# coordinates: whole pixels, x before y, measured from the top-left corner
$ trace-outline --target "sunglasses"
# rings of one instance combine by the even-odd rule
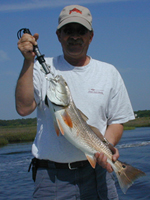
[[[63,32],[67,35],[73,35],[71,34],[77,33],[77,35],[83,35],[81,36],[85,35],[88,31],[89,30],[84,27],[81,27],[77,29],[70,27],[64,27]]]

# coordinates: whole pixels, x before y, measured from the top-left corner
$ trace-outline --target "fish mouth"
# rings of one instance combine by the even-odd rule
[[[50,83],[52,87],[53,85],[53,88],[57,87],[57,86],[60,82],[60,76],[58,75],[53,78],[50,78]]]
[[[54,77],[56,78],[50,78],[50,83],[54,85],[53,86],[57,87],[55,86],[60,85],[65,86],[68,84],[66,82],[61,75],[57,75],[57,76]]]
[[[62,77],[63,76],[58,75],[54,78],[50,78],[49,94],[48,97],[53,104],[59,106],[68,106],[70,101],[68,95],[66,88],[67,83],[65,81]]]

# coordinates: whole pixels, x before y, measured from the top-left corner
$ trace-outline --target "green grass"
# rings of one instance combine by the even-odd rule
[[[136,120],[132,120],[124,124],[124,127],[150,127],[150,117],[142,117],[138,118],[134,119]]]
[[[128,127],[124,126],[124,130],[133,130],[137,127]]]
[[[5,145],[9,143],[10,143],[27,142],[32,141],[34,140],[36,133],[36,126],[24,126],[20,127],[1,127],[0,130],[0,146]]]

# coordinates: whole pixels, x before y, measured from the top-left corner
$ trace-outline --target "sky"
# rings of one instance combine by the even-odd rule
[[[23,62],[23,57],[17,47],[17,32],[22,28],[29,28],[32,34],[39,33],[38,45],[41,52],[43,54],[47,57],[52,57],[62,54],[61,46],[57,39],[56,33],[56,29],[58,22],[58,17],[63,7],[72,4],[78,4],[89,8],[93,17],[94,38],[90,45],[88,53],[92,58],[113,64],[120,73],[125,83],[134,111],[143,110],[150,110],[150,0],[41,0],[6,0],[1,0],[0,3],[0,120],[6,120],[23,118],[16,113],[15,106],[15,87]],[[35,112],[24,118],[29,118],[36,117],[36,110]]]

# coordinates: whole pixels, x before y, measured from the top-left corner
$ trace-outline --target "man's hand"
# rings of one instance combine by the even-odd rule
[[[109,163],[107,162],[107,158],[105,154],[101,152],[102,153],[96,153],[95,156],[97,163],[108,171],[109,173],[113,172],[113,169]],[[114,148],[115,150],[114,154],[112,156],[112,161],[115,162],[119,157],[119,152],[117,148]]]
[[[19,39],[18,44],[18,49],[19,49],[26,60],[32,60],[33,62],[35,55],[35,53],[33,51],[33,46],[38,44],[37,43],[36,41],[38,40],[39,36],[37,33],[32,36],[32,35],[26,33]]]

